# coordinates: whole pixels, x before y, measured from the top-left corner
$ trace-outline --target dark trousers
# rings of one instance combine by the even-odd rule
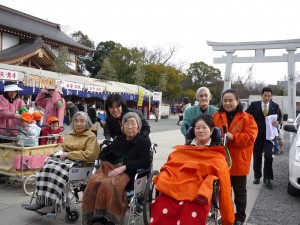
[[[265,137],[260,137],[258,136],[256,140],[254,145],[253,158],[253,163],[254,177],[259,180],[262,176],[262,155],[264,152],[264,163],[263,174],[264,178],[268,179],[273,180],[273,170],[272,166],[273,160],[272,154],[273,144],[271,141],[265,140]]]
[[[237,220],[241,222],[244,222],[246,218],[246,214],[247,196],[247,192],[246,185],[247,181],[247,177],[246,175],[244,176],[231,176],[231,183],[234,194],[234,202],[236,207],[235,220]]]

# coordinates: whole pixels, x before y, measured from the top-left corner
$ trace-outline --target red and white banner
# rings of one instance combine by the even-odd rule
[[[0,69],[0,79],[13,80],[18,80],[18,72],[16,71],[12,71],[8,70]]]
[[[68,89],[82,91],[84,85],[82,84],[70,82],[64,81],[64,86],[62,86],[66,89]]]
[[[104,92],[105,91],[105,87],[101,86],[89,85],[85,85],[87,89],[87,91],[94,92]]]

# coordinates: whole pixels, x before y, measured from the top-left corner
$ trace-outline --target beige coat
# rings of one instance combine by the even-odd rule
[[[79,160],[92,162],[93,161],[98,157],[100,150],[100,148],[95,135],[91,130],[87,130],[79,134],[76,134],[73,129],[70,134],[65,138],[62,144],[64,151],[69,152],[68,158],[72,160]]]

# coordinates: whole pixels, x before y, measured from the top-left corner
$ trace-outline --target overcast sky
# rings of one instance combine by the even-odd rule
[[[55,23],[70,27],[68,33],[79,30],[88,36],[97,46],[98,42],[111,40],[127,47],[144,47],[151,49],[158,46],[167,50],[172,44],[180,47],[172,61],[177,62],[183,62],[187,64],[202,61],[217,68],[221,69],[223,75],[225,71],[225,66],[220,64],[213,64],[213,58],[224,55],[224,52],[214,52],[211,47],[207,45],[206,41],[228,42],[300,39],[299,23],[300,19],[300,0],[185,0],[87,0],[83,1],[49,0],[0,0],[0,4]],[[254,64],[253,71],[255,80],[264,81],[268,84],[276,84],[276,80],[282,80],[287,73],[287,63],[269,63],[267,64]],[[234,64],[232,72],[236,75],[246,76],[247,69],[252,64]],[[296,70],[300,72],[300,67],[296,64]]]

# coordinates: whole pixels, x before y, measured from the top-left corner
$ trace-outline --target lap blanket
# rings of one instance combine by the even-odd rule
[[[63,198],[63,190],[65,186],[68,181],[68,175],[69,169],[73,163],[73,161],[67,159],[67,160],[62,161],[52,158],[47,163],[36,176],[37,196],[37,203],[46,205],[55,206],[56,211],[60,212]]]
[[[127,197],[125,189],[128,182],[129,182],[130,178],[126,173],[113,177],[108,177],[108,173],[114,169],[121,166],[124,163],[120,163],[113,165],[106,161],[102,161],[101,166],[91,178],[84,192],[82,202],[82,225],[92,225],[94,218],[102,217],[109,221],[113,222],[116,224],[123,224],[127,206],[128,204]]]
[[[151,204],[151,212],[150,225],[174,225],[178,224],[183,225],[205,225],[206,223],[207,216],[209,212],[210,208],[210,204],[199,204],[193,201],[178,201],[164,194],[160,194]]]

